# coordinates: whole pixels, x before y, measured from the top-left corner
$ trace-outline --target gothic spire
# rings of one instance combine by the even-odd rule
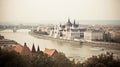
[[[27,46],[25,41],[24,46],[24,47]]]
[[[34,44],[33,44],[32,48],[32,52],[35,53],[36,51]]]
[[[76,24],[74,19],[74,26]]]
[[[39,46],[38,44],[37,52],[39,52],[40,51]]]
[[[70,23],[70,18],[68,16],[68,23]]]
[[[60,28],[62,26],[60,23]]]

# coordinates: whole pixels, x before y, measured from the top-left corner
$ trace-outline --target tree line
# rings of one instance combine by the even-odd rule
[[[36,54],[37,55],[31,56],[25,56],[21,55],[18,53],[14,51],[7,51],[0,49],[0,67],[120,67],[120,60],[119,58],[115,59],[114,58],[113,53],[108,53],[108,52],[105,54],[101,54],[97,56],[93,56],[87,59],[85,62],[81,63],[79,62],[75,63],[74,59],[73,61],[71,61],[66,57],[64,53],[59,53],[55,56],[54,57],[50,57],[46,54],[45,54],[41,51]]]

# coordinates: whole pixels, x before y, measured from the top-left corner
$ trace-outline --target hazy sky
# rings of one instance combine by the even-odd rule
[[[73,19],[80,20],[120,20],[120,0],[0,0],[0,22],[11,22],[18,23],[22,22],[26,23],[37,22],[43,23],[41,22],[44,21],[54,20],[59,22],[60,21],[66,21],[69,16],[73,21]]]

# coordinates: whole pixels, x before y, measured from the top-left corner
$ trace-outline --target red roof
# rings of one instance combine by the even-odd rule
[[[23,47],[21,45],[17,44],[18,45],[13,46],[13,50],[14,50],[19,53],[21,53]]]
[[[34,56],[36,53],[34,45],[33,44],[33,48],[31,52],[29,48],[26,44],[25,42],[24,46],[19,45],[21,44],[15,44],[12,48],[11,46],[11,50],[13,50],[21,54],[22,55],[30,56]],[[39,47],[38,49],[38,53],[40,51]]]
[[[58,54],[57,50],[53,49],[48,49],[46,47],[44,53],[50,56],[54,56],[54,55]]]
[[[31,50],[30,52],[29,46],[28,48],[25,42],[23,49],[22,47],[22,49],[21,54],[24,55],[31,55]]]

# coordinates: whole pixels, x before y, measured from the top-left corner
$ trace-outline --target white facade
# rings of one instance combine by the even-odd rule
[[[75,24],[75,20],[73,24],[71,23],[69,19],[68,20],[68,21],[65,25],[55,26],[54,27],[51,31],[50,36],[54,38],[58,38],[62,39],[60,38],[70,40],[79,39],[84,36],[84,32],[82,30],[84,29],[80,29],[78,24]],[[82,36],[81,37],[81,35],[82,35]]]
[[[60,38],[64,39],[71,40],[77,39],[84,38],[83,35],[84,37],[84,31],[80,31],[80,30],[81,29],[77,28],[72,29],[74,28],[69,28],[69,30],[65,29],[67,28],[63,29],[62,29],[58,27],[54,27],[54,30],[51,30],[50,36],[52,36],[54,38]]]
[[[60,38],[61,30],[60,32],[61,28],[57,26],[55,26],[50,32],[50,36],[54,38]]]
[[[87,31],[85,32],[84,33],[84,39],[90,41],[99,41],[103,40],[103,37],[104,35],[102,31]]]
[[[41,27],[39,25],[37,28],[37,31],[40,31],[41,29]]]
[[[68,31],[64,32],[64,36],[65,34],[64,39],[72,40],[76,39],[80,39],[82,34],[82,36],[84,36],[84,32],[80,32],[79,29],[74,29],[77,31],[72,31],[70,28],[70,31]]]

